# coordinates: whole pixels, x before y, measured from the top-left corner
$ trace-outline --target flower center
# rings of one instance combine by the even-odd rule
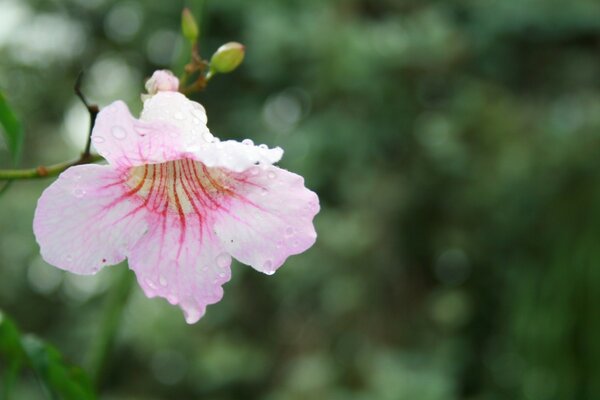
[[[127,195],[140,197],[148,209],[160,213],[173,212],[182,215],[194,213],[200,216],[208,209],[213,210],[225,207],[224,201],[233,194],[232,187],[235,179],[220,168],[210,168],[199,162],[189,159],[182,159],[158,164],[149,164],[131,168],[128,173],[126,183],[130,189]]]

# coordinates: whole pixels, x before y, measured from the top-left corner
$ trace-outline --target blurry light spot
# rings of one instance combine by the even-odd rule
[[[553,129],[553,132],[563,135],[567,135],[575,133],[578,129],[582,127],[585,121],[585,114],[583,109],[583,105],[579,102],[577,98],[573,96],[565,96],[560,98],[552,105],[550,114],[551,118],[549,119]]]
[[[90,69],[90,87],[88,91],[96,96],[95,100],[101,103],[107,103],[112,101],[117,98],[129,98],[133,93],[137,93],[141,91],[141,87],[138,82],[141,80],[138,72],[121,59],[114,57],[105,57],[96,62]]]
[[[70,19],[60,14],[42,14],[30,18],[27,24],[23,24],[16,28],[10,39],[11,52],[16,59],[25,64],[32,65],[41,65],[45,66],[50,62],[74,58],[82,52],[86,41],[86,33],[84,27],[78,22]]]
[[[147,57],[153,64],[165,66],[170,65],[174,57],[175,51],[179,36],[176,32],[169,30],[160,30],[150,35],[146,47]]]
[[[47,264],[38,256],[29,266],[27,273],[27,277],[30,285],[33,290],[41,294],[49,294],[55,291],[61,283],[63,279],[63,273],[58,269]]]
[[[264,106],[263,113],[264,120],[274,131],[281,132],[289,132],[299,121],[301,117],[307,113],[309,106],[310,99],[307,93],[302,90],[293,88],[285,91],[271,97],[267,100]]]
[[[419,116],[415,122],[415,126],[414,130],[418,141],[427,148],[434,149],[445,146],[449,142],[451,131],[451,126],[447,118],[441,114],[433,113],[424,113]]]
[[[138,32],[142,23],[143,13],[139,4],[137,3],[126,2],[124,3],[119,3],[112,7],[104,21],[104,29],[107,36],[112,39],[118,42],[125,42],[131,40]]]
[[[439,256],[435,264],[435,274],[439,281],[446,285],[460,285],[466,281],[470,274],[470,267],[469,260],[465,252],[461,249],[453,248],[445,251]]]
[[[335,380],[334,374],[335,366],[330,358],[325,355],[316,354],[314,355],[306,355],[299,358],[291,365],[291,370],[287,378],[288,382],[287,386],[296,392],[302,392],[319,390],[328,386]]]
[[[181,381],[185,376],[187,369],[187,362],[180,352],[165,350],[156,352],[152,359],[151,365],[154,376],[161,383],[167,385],[174,385]]]
[[[463,292],[457,291],[446,291],[437,295],[431,306],[431,318],[439,324],[451,329],[461,327],[467,322],[470,315],[470,307],[467,296]]]
[[[24,22],[31,14],[31,10],[23,1],[4,1],[0,3],[0,47],[10,40],[14,33]]]
[[[103,291],[107,288],[109,281],[101,273],[93,276],[72,274],[66,274],[64,279],[63,292],[70,300],[82,302]]]

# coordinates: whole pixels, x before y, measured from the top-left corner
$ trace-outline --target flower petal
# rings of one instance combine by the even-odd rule
[[[123,261],[134,243],[143,235],[147,228],[144,209],[140,208],[137,200],[128,196],[121,174],[108,166],[92,165],[82,165],[69,168],[63,172],[56,181],[45,190],[39,200],[35,213],[33,227],[36,238],[40,246],[42,257],[49,263],[62,269],[81,274],[94,274],[105,265],[111,265]]]
[[[132,116],[127,107],[122,101],[117,101],[102,109],[98,115],[92,134],[92,142],[98,151],[109,163],[118,167],[129,167],[152,163],[158,163],[178,158],[185,147],[181,135],[181,131],[176,127],[160,121],[145,122],[136,119]]]
[[[224,247],[232,256],[262,272],[272,274],[281,266],[288,256],[303,252],[314,244],[316,236],[312,220],[319,210],[319,202],[316,194],[304,187],[304,181],[301,176],[273,166],[256,166],[243,173],[236,176],[237,187],[233,189],[235,193],[227,209],[216,216],[214,228],[217,235],[223,242]]]
[[[172,304],[177,304],[183,309],[186,321],[191,324],[197,322],[204,314],[207,305],[218,302],[223,296],[222,285],[231,278],[230,268],[231,256],[224,252],[222,245],[208,228],[202,214],[179,214],[167,211],[156,214],[151,222],[151,229],[134,247],[129,257],[129,265],[136,273],[140,285],[148,297],[159,296],[165,298]]]
[[[92,140],[98,152],[112,164],[119,167],[129,167],[152,163],[160,163],[185,158],[191,158],[201,162],[210,167],[221,167],[240,172],[257,163],[272,164],[281,158],[283,150],[279,148],[269,149],[265,146],[258,146],[231,141],[221,142],[211,134],[206,125],[206,113],[200,104],[189,100],[178,92],[159,92],[144,102],[144,109],[139,120],[133,117],[124,103],[120,101],[115,102],[103,109],[98,115],[92,135]]]

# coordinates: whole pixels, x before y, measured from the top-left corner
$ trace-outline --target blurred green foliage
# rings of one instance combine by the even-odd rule
[[[197,325],[187,327],[179,311],[162,300],[144,298],[138,288],[128,306],[102,393],[105,399],[417,399],[421,400],[482,399],[600,399],[600,245],[600,3],[596,0],[294,0],[208,1],[202,21],[201,53],[207,58],[223,43],[234,40],[246,45],[245,63],[233,74],[216,77],[196,99],[206,105],[211,130],[222,138],[248,138],[287,150],[280,166],[300,173],[321,198],[322,210],[316,220],[319,240],[309,252],[292,258],[273,278],[236,264],[224,297]],[[84,145],[88,114],[71,92],[79,70],[87,70],[84,93],[102,106],[120,97],[136,112],[144,79],[155,69],[182,65],[185,44],[178,34],[183,2],[147,2],[139,0],[2,0],[0,10],[0,87],[25,123],[24,167],[76,158]],[[70,362],[86,363],[85,349],[95,340],[102,303],[117,271],[109,268],[93,278],[60,273],[42,261],[30,227],[36,199],[48,182],[17,182],[0,200],[0,305],[24,328],[55,344]],[[15,399],[38,399],[42,395],[25,380],[17,384]],[[8,150],[0,150],[0,166],[10,165]]]

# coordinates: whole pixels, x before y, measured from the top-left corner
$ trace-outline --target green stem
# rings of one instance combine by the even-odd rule
[[[89,163],[94,163],[104,159],[98,155],[90,155],[86,158],[81,158],[75,161],[64,162],[48,166],[40,166],[36,168],[26,169],[0,169],[0,180],[7,180],[36,179],[50,177],[58,175],[71,166]]]
[[[129,269],[122,265],[113,285],[106,302],[97,339],[93,341],[90,353],[89,364],[90,375],[93,383],[96,388],[100,387],[102,383],[110,357],[126,303],[129,297],[135,280],[134,275]]]

